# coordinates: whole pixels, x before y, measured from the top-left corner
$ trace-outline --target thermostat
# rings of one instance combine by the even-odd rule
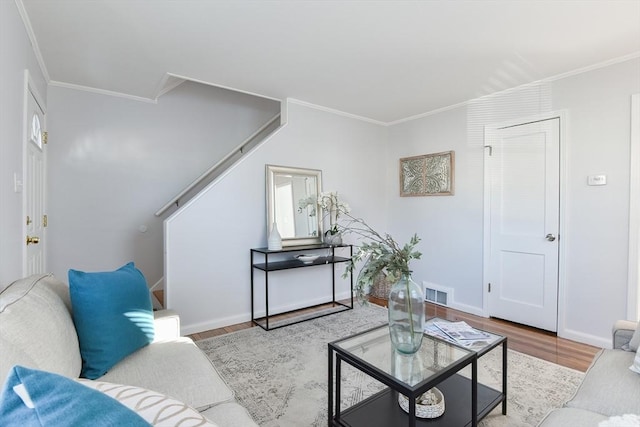
[[[599,186],[606,185],[606,175],[590,175],[592,176],[588,176],[588,185],[591,186]]]

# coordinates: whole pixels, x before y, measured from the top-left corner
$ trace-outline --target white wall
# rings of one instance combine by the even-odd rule
[[[25,93],[24,89],[25,69],[29,72],[38,92],[42,97],[46,97],[46,83],[33,52],[29,39],[14,1],[0,1],[0,179],[0,289],[22,276],[22,253],[24,244],[23,223],[23,193],[14,192],[14,174],[23,179],[23,143],[24,129],[23,120]]]
[[[560,335],[577,340],[603,346],[610,345],[610,329],[614,320],[626,317],[628,238],[630,118],[630,98],[640,87],[640,58],[623,63],[477,100],[465,106],[392,126],[389,130],[389,179],[397,179],[399,158],[454,149],[456,153],[455,197],[413,197],[408,204],[399,198],[397,185],[389,193],[389,222],[392,232],[405,237],[416,231],[423,239],[420,248],[425,256],[413,264],[414,279],[452,288],[454,292],[454,307],[482,314],[484,293],[482,278],[483,237],[483,129],[485,125],[564,109],[568,117],[566,146],[565,223],[561,231],[566,251],[563,304],[560,308]],[[602,187],[586,186],[587,175],[607,174],[607,185]]]
[[[386,128],[289,102],[287,125],[249,155],[190,204],[167,220],[165,238],[167,242],[166,267],[166,301],[169,308],[177,310],[181,316],[183,333],[190,333],[250,320],[250,248],[265,247],[267,243],[265,172],[265,164],[318,169],[322,170],[323,190],[339,190],[356,215],[365,217],[373,226],[386,228],[386,204],[384,196],[388,182],[386,178]],[[280,272],[270,277],[271,310],[288,308],[307,303],[325,301],[331,296],[329,269],[314,267]],[[338,265],[338,278],[344,269]],[[263,288],[262,277],[256,279]]]
[[[153,214],[193,180],[280,111],[280,103],[188,81],[166,94],[155,104],[53,86],[49,88],[49,269],[64,281],[70,268],[88,271],[102,271],[114,269],[131,260],[142,270],[151,286],[163,276],[163,252],[162,221]]]

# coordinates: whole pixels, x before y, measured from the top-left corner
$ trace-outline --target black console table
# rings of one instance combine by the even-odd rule
[[[251,308],[252,322],[266,330],[270,330],[347,310],[353,309],[354,300],[353,295],[353,278],[350,274],[350,304],[336,300],[335,282],[336,278],[336,264],[349,262],[353,254],[353,245],[344,245],[332,246],[319,244],[313,245],[284,247],[280,250],[270,250],[266,248],[251,248]],[[269,312],[269,274],[275,271],[311,267],[321,268],[321,266],[330,266],[332,290],[332,300],[319,304],[290,311],[273,314]],[[264,272],[265,305],[265,317],[255,318],[254,287],[254,270],[260,270]],[[314,254],[321,255],[312,262],[306,263],[294,258],[296,252],[307,254]],[[348,257],[335,255],[346,251],[350,252]],[[269,319],[276,315],[283,318],[275,321]],[[310,309],[296,315],[296,313],[303,308]],[[256,262],[256,257],[262,257],[261,262]]]

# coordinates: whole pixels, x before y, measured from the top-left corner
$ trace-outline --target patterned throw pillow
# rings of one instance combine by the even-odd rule
[[[78,378],[78,382],[115,399],[120,403],[133,411],[154,426],[209,427],[217,427],[217,425],[204,418],[198,411],[179,401],[166,396],[160,393],[142,388],[99,381],[94,381]]]

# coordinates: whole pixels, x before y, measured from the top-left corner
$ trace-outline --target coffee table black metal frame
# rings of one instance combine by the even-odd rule
[[[389,325],[383,325],[328,344],[328,426],[352,427],[365,426],[369,427],[396,426],[406,425],[410,427],[421,426],[476,427],[478,422],[501,403],[503,416],[507,411],[507,338],[492,334],[495,338],[490,344],[476,350],[471,350],[436,337],[425,334],[422,345],[429,341],[445,343],[464,350],[468,353],[444,369],[431,375],[423,381],[412,386],[346,350],[340,347],[340,343],[358,336],[379,333],[381,329],[387,329]],[[340,406],[342,371],[341,365],[343,361],[387,386],[387,388],[343,411]],[[477,366],[478,359],[494,349],[502,344],[502,392],[478,383]],[[440,417],[432,419],[416,418],[415,405],[416,398],[429,389],[437,386],[445,396],[445,413]],[[398,403],[398,393],[405,395],[409,402],[409,413],[403,412]],[[471,379],[460,375],[459,371],[471,364]],[[334,381],[334,356],[335,358],[335,384]]]

